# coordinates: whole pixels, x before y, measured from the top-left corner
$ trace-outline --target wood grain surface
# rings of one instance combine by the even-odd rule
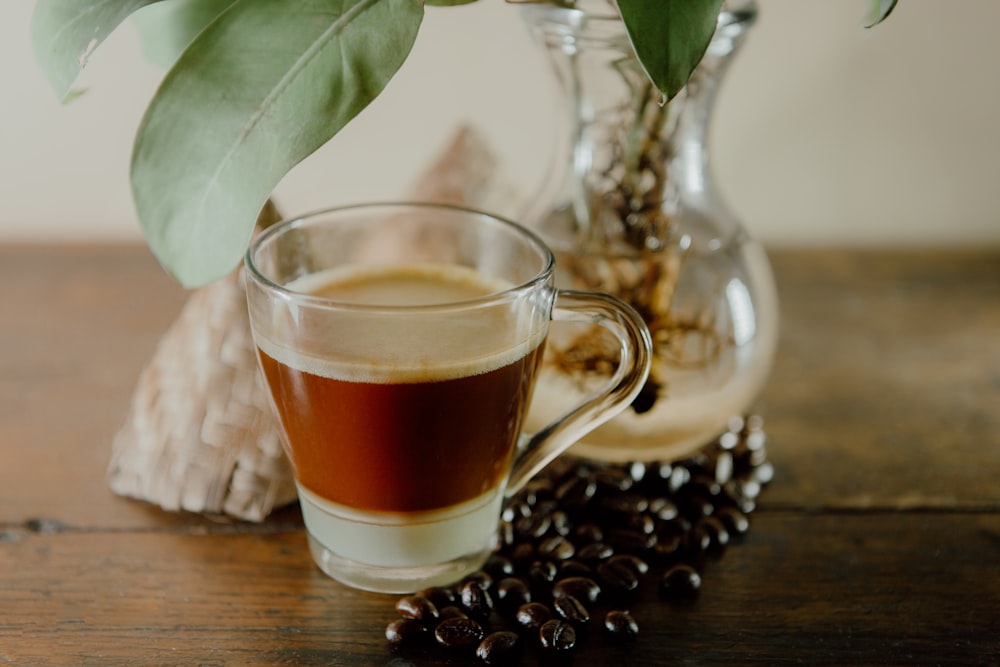
[[[607,643],[595,632],[585,637],[573,665],[1000,665],[1000,248],[938,251],[780,250],[771,253],[781,297],[782,325],[778,362],[756,409],[765,419],[775,479],[760,497],[748,537],[705,565],[703,592],[693,604],[679,606],[660,601],[650,586],[630,606],[642,630],[637,640],[623,647]],[[6,246],[0,253],[0,665],[459,665],[467,662],[435,652],[393,653],[382,635],[396,598],[353,591],[326,578],[311,564],[297,507],[285,508],[260,525],[163,511],[113,495],[104,476],[111,438],[124,419],[134,381],[186,296],[139,246]],[[520,664],[545,664],[530,650]]]

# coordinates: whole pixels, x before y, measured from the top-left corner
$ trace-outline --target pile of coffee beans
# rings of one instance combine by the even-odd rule
[[[385,635],[394,650],[441,650],[453,655],[476,656],[486,664],[509,664],[525,649],[553,656],[571,653],[585,633],[593,636],[596,625],[607,642],[634,642],[641,629],[628,608],[643,587],[655,586],[660,600],[689,601],[700,593],[704,563],[747,533],[758,495],[775,473],[767,458],[761,418],[734,419],[726,432],[691,458],[671,463],[602,464],[565,456],[552,463],[506,504],[499,525],[496,549],[482,569],[453,586],[431,588],[400,598],[395,606],[399,617],[388,624]]]

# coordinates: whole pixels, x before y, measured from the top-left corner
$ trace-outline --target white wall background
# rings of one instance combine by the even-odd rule
[[[761,17],[730,73],[720,99],[713,132],[714,167],[723,190],[752,233],[770,244],[1000,243],[1000,208],[997,204],[1000,148],[1000,46],[994,31],[1000,20],[998,0],[903,0],[888,22],[870,31],[862,29],[868,0],[760,0]],[[538,178],[548,153],[551,117],[547,109],[546,64],[537,57],[516,8],[497,0],[485,0],[461,8],[429,8],[413,57],[377,102],[333,141],[291,173],[275,194],[285,212],[400,194],[459,121],[474,119],[501,154],[508,178],[529,183]],[[99,49],[79,84],[90,90],[68,106],[59,106],[34,62],[28,37],[32,2],[5,0],[0,4],[0,240],[51,239],[91,240],[139,238],[128,188],[128,165],[132,135],[161,74],[141,57],[134,28],[127,26]]]

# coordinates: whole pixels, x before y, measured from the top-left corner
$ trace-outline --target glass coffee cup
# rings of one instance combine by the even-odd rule
[[[630,307],[608,295],[554,289],[552,253],[535,235],[512,222],[479,211],[438,204],[388,203],[359,205],[318,212],[273,225],[254,240],[246,256],[248,306],[258,357],[294,474],[312,556],[322,571],[348,585],[378,592],[402,593],[450,583],[479,568],[491,552],[503,500],[582,436],[614,416],[634,399],[649,372],[650,338],[643,321]],[[521,432],[551,321],[600,323],[621,343],[619,368],[607,383],[552,423],[532,434]]]

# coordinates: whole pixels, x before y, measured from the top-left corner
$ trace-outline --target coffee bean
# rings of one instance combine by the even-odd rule
[[[590,620],[590,613],[580,600],[571,595],[553,598],[553,607],[556,613],[566,621],[577,627],[584,625]]]
[[[514,567],[513,563],[510,559],[495,553],[489,556],[482,569],[497,581],[514,573]]]
[[[428,626],[432,625],[439,618],[439,611],[435,605],[427,598],[419,595],[410,595],[400,598],[397,602],[395,608],[403,618],[407,618],[414,619]]]
[[[530,542],[520,542],[514,546],[509,556],[516,568],[527,568],[536,558],[536,552],[534,544]]]
[[[576,644],[577,639],[576,632],[570,624],[557,619],[551,619],[543,624],[539,630],[539,638],[542,648],[551,651],[559,652],[571,650]]]
[[[642,495],[633,493],[616,495],[604,498],[601,503],[602,508],[608,511],[621,514],[634,514],[644,512],[648,509],[649,503],[648,499]]]
[[[625,567],[632,571],[635,575],[640,576],[646,574],[649,569],[649,565],[643,560],[637,556],[630,554],[618,554],[608,559],[608,564],[617,567]]]
[[[639,627],[631,613],[626,610],[611,610],[605,616],[604,623],[604,627],[609,638],[615,641],[623,641],[632,639],[638,635]]]
[[[709,538],[709,549],[718,551],[727,546],[730,540],[730,536],[728,530],[720,519],[714,516],[709,516],[701,519],[697,522],[695,528],[704,532]]]
[[[587,505],[594,496],[597,489],[597,484],[592,480],[581,477],[573,477],[557,488],[555,496],[561,506],[570,510],[579,509]]]
[[[679,513],[676,503],[668,498],[662,496],[650,500],[649,505],[648,512],[655,518],[662,521],[668,521],[677,517]]]
[[[486,664],[491,665],[509,664],[514,661],[520,648],[520,638],[516,633],[508,631],[496,631],[483,638],[476,650],[476,656]]]
[[[537,547],[537,552],[539,556],[555,560],[564,560],[574,557],[576,549],[572,542],[559,535],[542,540]]]
[[[498,524],[496,539],[498,545],[504,547],[509,547],[514,545],[516,537],[513,525],[510,521],[501,520]]]
[[[578,560],[571,559],[563,562],[559,565],[559,571],[556,578],[561,579],[572,577],[592,577],[594,571],[588,565]]]
[[[773,480],[775,471],[773,465],[768,462],[762,462],[753,469],[753,478],[762,486],[769,484]]]
[[[488,591],[481,586],[477,581],[467,581],[459,587],[459,599],[462,607],[472,618],[483,620],[487,619],[493,607],[493,601],[491,596]]]
[[[534,561],[529,569],[529,578],[532,584],[541,588],[546,587],[554,581],[558,573],[558,568],[552,561]]]
[[[609,531],[607,537],[608,541],[616,551],[639,553],[643,552],[654,547],[657,539],[655,535],[645,533],[635,530],[624,528],[614,528]]]
[[[434,636],[438,644],[448,649],[471,649],[479,644],[483,638],[485,633],[481,625],[473,619],[467,618],[449,618],[440,622],[434,630]]]
[[[716,509],[715,516],[721,520],[731,535],[737,537],[746,535],[749,530],[750,523],[747,516],[734,507],[728,506],[724,506]]]
[[[609,561],[598,566],[597,573],[601,581],[603,590],[613,595],[620,595],[631,592],[637,588],[639,583],[639,579],[638,575],[625,565],[619,564],[613,564]]]
[[[548,515],[534,513],[516,520],[514,524],[516,533],[527,538],[537,539],[543,537],[549,529],[551,525],[551,519]]]
[[[410,618],[400,618],[392,621],[386,626],[385,633],[386,638],[392,647],[397,648],[407,648],[417,646],[425,642],[429,636],[429,632],[427,628],[423,623],[416,619]]]
[[[552,618],[552,612],[546,605],[536,602],[529,602],[518,608],[515,616],[515,620],[518,625],[524,629],[537,632],[543,624]]]
[[[522,579],[514,577],[506,577],[498,582],[496,590],[496,601],[498,605],[504,608],[513,610],[531,601],[531,590],[527,583]]]
[[[577,558],[587,563],[596,563],[607,559],[614,555],[615,551],[613,547],[602,542],[595,542],[580,548],[576,554]]]
[[[701,577],[697,571],[688,564],[678,564],[668,570],[661,579],[659,591],[660,595],[666,599],[676,600],[681,599],[692,599],[698,595],[701,585]]]
[[[594,580],[587,577],[569,577],[556,582],[552,589],[552,594],[554,598],[569,596],[575,597],[585,603],[593,603],[597,601],[601,593],[601,586]]]
[[[627,471],[619,468],[605,468],[595,471],[591,477],[594,482],[598,485],[598,491],[602,490],[623,492],[628,490],[634,485],[634,480]]]
[[[557,510],[551,513],[551,531],[555,534],[563,537],[567,537],[572,529],[572,522],[567,512],[561,510]]]
[[[578,544],[589,544],[603,541],[603,531],[598,524],[591,522],[580,523],[571,533]]]

